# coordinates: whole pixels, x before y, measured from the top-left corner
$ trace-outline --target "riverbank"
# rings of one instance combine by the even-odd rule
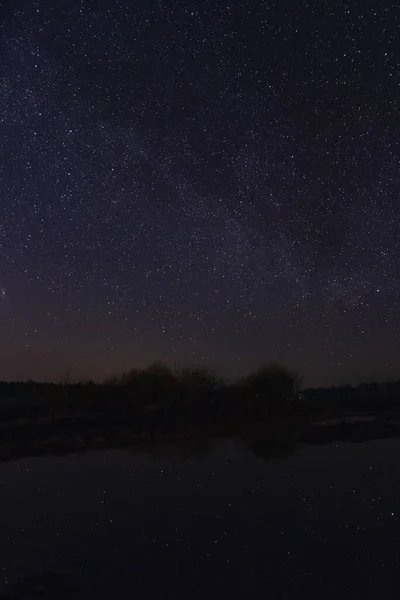
[[[351,415],[322,420],[319,415],[294,414],[290,415],[265,415],[263,419],[250,419],[221,422],[197,423],[180,419],[157,418],[154,414],[152,419],[125,419],[114,417],[95,422],[87,416],[73,420],[51,419],[26,422],[21,420],[0,425],[0,460],[5,461],[33,456],[57,455],[83,451],[113,448],[156,446],[164,443],[175,442],[197,441],[200,445],[216,439],[231,438],[243,440],[248,444],[266,448],[274,455],[274,449],[301,444],[313,444],[318,445],[342,441],[363,442],[375,439],[394,437],[400,437],[400,415],[400,414]]]

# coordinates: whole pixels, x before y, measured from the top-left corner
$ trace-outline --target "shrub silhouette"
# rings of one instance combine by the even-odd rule
[[[177,378],[171,369],[160,361],[152,362],[148,367],[141,369],[133,368],[119,376],[113,376],[107,379],[104,383],[110,385],[116,385],[129,387],[133,388],[136,392],[153,394],[151,393],[163,389],[167,392],[171,388],[176,387]]]
[[[161,362],[154,362],[146,368],[142,370],[133,369],[121,377],[121,384],[131,388],[135,399],[142,404],[158,404],[163,405],[171,402],[171,398],[176,393],[177,383],[174,373],[165,365]]]
[[[176,374],[180,387],[188,392],[199,393],[203,393],[212,392],[223,386],[223,380],[216,375],[212,370],[206,368],[188,367],[184,367],[177,370]]]
[[[127,372],[122,374],[118,379],[118,383],[121,385],[133,385],[137,382],[139,377],[142,372],[136,368],[132,368],[131,370]]]
[[[250,397],[251,403],[259,407],[268,406],[275,407],[287,405],[294,400],[296,392],[300,383],[300,380],[298,375],[285,367],[275,363],[262,365],[255,371],[243,379],[239,384],[240,390]]]
[[[123,397],[132,399],[136,406],[152,406],[164,409],[173,407],[191,411],[196,408],[197,412],[202,411],[213,404],[214,410],[221,409],[238,411],[250,408],[262,409],[267,407],[278,409],[290,406],[300,381],[297,374],[276,363],[264,364],[239,382],[229,386],[213,371],[205,367],[187,366],[177,366],[171,368],[158,360],[143,369],[133,368],[119,376],[107,380],[107,385],[116,385],[122,389]]]
[[[133,368],[119,376],[109,377],[103,384],[108,385],[117,385],[131,389],[135,396],[142,401],[159,401],[162,397],[171,399],[174,394],[176,400],[189,399],[196,399],[216,391],[224,386],[224,381],[208,368],[190,367],[190,366],[170,368],[162,362],[158,361],[143,369]]]

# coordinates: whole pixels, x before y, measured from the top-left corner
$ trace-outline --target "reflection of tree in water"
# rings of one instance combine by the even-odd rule
[[[295,453],[295,442],[292,440],[282,440],[278,443],[277,440],[256,440],[248,441],[250,440],[242,441],[244,444],[253,454],[257,458],[261,458],[265,460],[270,460],[278,458],[286,458]]]
[[[281,458],[287,458],[295,453],[298,436],[297,432],[293,431],[287,431],[276,435],[266,435],[262,437],[255,437],[249,436],[241,437],[240,441],[245,447],[249,449],[256,458],[260,458],[265,460],[269,460]]]
[[[272,422],[255,430],[238,432],[232,435],[232,439],[234,439],[251,451],[255,457],[266,459],[283,458],[290,456],[295,452],[296,443],[299,438],[299,428],[293,424],[286,423],[282,424]],[[212,438],[202,437],[193,439],[135,444],[131,446],[124,446],[123,450],[137,457],[143,457],[154,462],[177,461],[187,462],[204,460],[211,455],[223,438]]]
[[[201,460],[207,457],[212,451],[215,440],[204,438],[181,440],[174,442],[161,442],[128,446],[124,447],[124,451],[128,452],[134,456],[144,456],[155,462],[169,460],[179,460],[187,462]]]
[[[62,576],[52,572],[45,572],[44,574],[29,576],[16,583],[8,593],[0,595],[0,599],[7,599],[34,600],[39,598],[43,600],[66,599],[71,599],[77,596],[77,590],[72,587],[66,582]]]

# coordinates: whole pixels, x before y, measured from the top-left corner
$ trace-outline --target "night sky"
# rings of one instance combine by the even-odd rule
[[[98,378],[158,359],[209,365],[228,377],[245,373],[263,361],[276,360],[300,370],[308,386],[400,377],[400,341],[399,10],[390,2],[279,0],[272,2],[112,0],[9,0],[2,8],[1,54],[0,309],[0,379],[61,379],[68,370],[73,378]]]

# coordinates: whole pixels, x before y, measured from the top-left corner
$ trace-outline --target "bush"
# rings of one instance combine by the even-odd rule
[[[198,407],[201,411],[211,404],[220,406],[226,406],[227,410],[235,408],[239,410],[249,408],[282,408],[289,405],[294,400],[299,383],[299,378],[297,374],[284,367],[274,363],[265,364],[236,384],[227,387],[223,379],[217,376],[215,372],[205,367],[195,367],[187,366],[171,368],[161,362],[155,362],[143,370],[134,368],[118,377],[107,380],[109,385],[117,385],[124,388],[123,397],[133,398],[137,406],[157,406],[166,408],[179,407],[183,409]]]
[[[252,403],[261,407],[270,405],[274,407],[287,405],[294,400],[296,392],[300,384],[300,380],[298,375],[285,367],[274,363],[262,365],[256,370],[239,383],[240,389],[245,393],[250,396]]]
[[[124,373],[119,377],[118,382],[121,385],[134,385],[137,381],[141,372],[137,369],[136,368],[132,368],[131,370],[125,373]]]
[[[177,370],[176,375],[181,388],[189,392],[198,392],[205,393],[214,391],[223,386],[223,381],[211,370],[206,368],[188,367],[184,367]]]
[[[146,403],[155,404],[170,404],[176,393],[178,385],[177,378],[170,368],[160,362],[155,362],[143,370],[138,372],[133,381],[139,398]]]

